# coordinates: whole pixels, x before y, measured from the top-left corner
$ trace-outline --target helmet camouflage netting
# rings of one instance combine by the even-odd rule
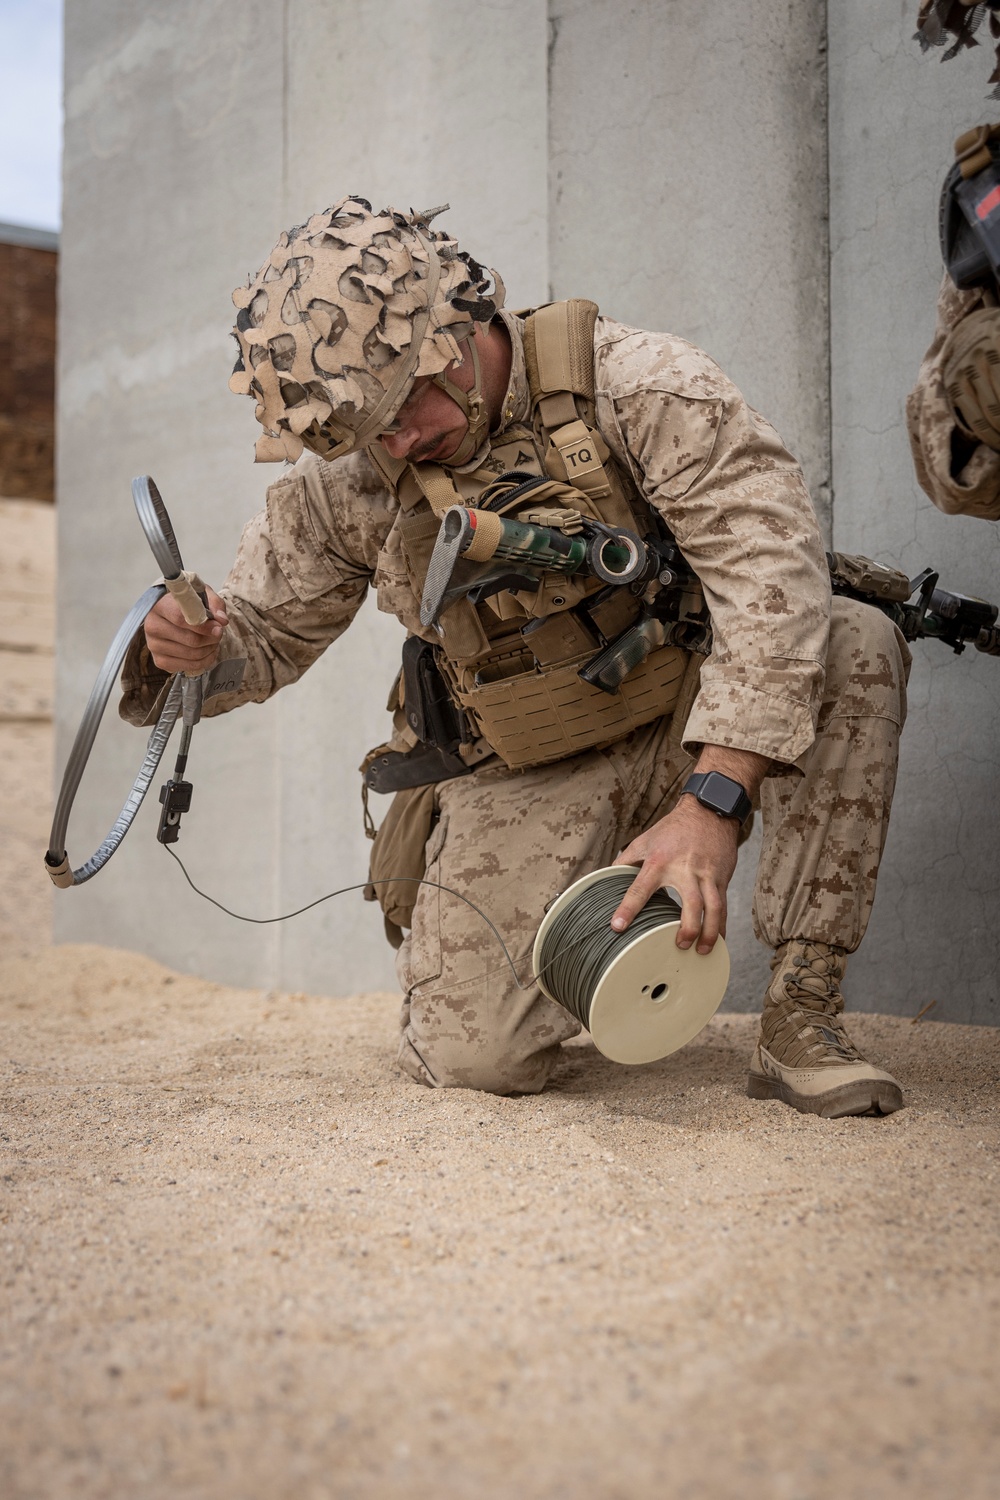
[[[994,70],[989,79],[990,83],[996,85],[989,98],[1000,99],[1000,19],[997,14],[1000,9],[1000,0],[952,0],[919,0],[916,38],[923,52],[948,44],[940,60],[949,61],[965,49],[979,46],[975,35],[989,13],[989,31],[994,47]]]
[[[488,323],[503,302],[503,285],[496,273],[484,269],[445,232],[430,229],[430,219],[441,209],[405,215],[389,207],[376,214],[362,197],[348,196],[283,235],[262,269],[232,295],[239,314],[233,331],[241,350],[230,383],[231,390],[256,397],[256,415],[265,432],[256,445],[256,461],[296,460],[307,445],[331,458],[367,444],[390,424],[418,376],[437,374],[463,355],[458,343],[471,335],[476,322]]]

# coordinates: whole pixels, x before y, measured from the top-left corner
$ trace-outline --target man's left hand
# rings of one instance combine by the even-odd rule
[[[726,935],[727,889],[737,863],[739,824],[735,819],[722,817],[698,803],[692,795],[682,795],[673,810],[624,848],[613,863],[642,866],[610,923],[616,931],[624,931],[656,890],[670,885],[681,897],[682,915],[676,941],[678,948],[687,949],[696,943],[699,954],[710,954],[718,937]],[[699,771],[717,770],[739,782],[753,800],[771,762],[755,753],[705,746],[695,769]]]
[[[622,932],[657,889],[670,885],[681,896],[682,918],[676,941],[679,948],[688,949],[697,939],[697,952],[710,953],[719,935],[725,936],[727,911],[726,892],[737,862],[738,825],[734,819],[720,817],[685,795],[672,811],[624,849],[614,864],[641,864],[641,869],[612,919],[612,927]]]

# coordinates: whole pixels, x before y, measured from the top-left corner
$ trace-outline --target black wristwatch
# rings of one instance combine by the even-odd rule
[[[744,788],[736,781],[717,771],[691,774],[682,790],[682,794],[687,793],[693,795],[700,804],[721,817],[734,818],[742,825],[752,813],[752,803]]]

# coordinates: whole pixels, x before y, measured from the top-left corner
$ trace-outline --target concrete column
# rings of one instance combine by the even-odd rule
[[[231,288],[266,255],[280,230],[347,191],[419,208],[451,200],[450,222],[464,244],[503,267],[513,301],[539,300],[546,288],[545,12],[539,0],[514,0],[473,10],[459,0],[372,0],[347,8],[315,0],[184,0],[166,10],[111,0],[68,0],[66,11],[66,188],[61,296],[59,764],[104,651],[124,610],[155,573],[128,496],[131,475],[151,472],[168,503],[187,563],[215,582],[226,574],[243,522],[258,509],[275,467],[252,467],[253,407],[229,394]],[[401,628],[366,606],[349,636],[298,685],[270,704],[205,724],[196,734],[190,769],[196,796],[178,847],[198,883],[236,910],[268,916],[366,875],[368,846],[360,831],[358,761],[386,733],[385,696],[398,661]],[[196,898],[153,837],[155,809],[150,804],[107,869],[88,886],[57,895],[56,936],[128,946],[229,982],[343,991],[395,983],[378,910],[350,895],[286,926],[244,927]],[[127,789],[145,740],[114,723],[102,737],[70,831],[70,854],[78,864],[102,837]]]
[[[876,8],[857,0],[830,6],[830,109],[834,531],[836,546],[898,563],[913,576],[928,564],[939,569],[943,585],[1000,600],[1000,531],[994,523],[940,515],[916,485],[904,425],[903,404],[932,333],[941,262],[937,235],[938,198],[956,136],[973,124],[1000,117],[998,103],[986,98],[991,68],[986,46],[942,64],[940,50],[923,56],[912,38],[915,6]],[[996,742],[1000,715],[1000,663],[970,650],[959,660],[935,642],[916,643],[900,776],[878,898],[868,938],[852,965],[850,1003],[862,1008],[908,1014],[934,998],[936,1019],[1000,1022],[997,975],[1000,964],[1000,756]]]
[[[912,6],[883,15],[854,0],[830,8],[830,123],[826,137],[826,5],[636,0],[614,7],[583,0],[513,0],[475,8],[456,0],[365,0],[349,8],[311,0],[182,0],[166,9],[109,0],[67,0],[66,186],[62,260],[60,467],[60,760],[116,621],[154,572],[128,499],[131,474],[150,471],[163,489],[189,564],[219,581],[274,469],[252,467],[253,409],[229,394],[231,288],[266,255],[279,230],[346,191],[418,208],[450,200],[450,223],[467,246],[504,272],[512,305],[574,294],[592,296],[614,317],[685,334],[713,354],[801,457],[822,518],[830,525],[831,367],[836,544],[918,569],[931,561],[956,588],[996,596],[1000,574],[996,527],[938,515],[914,486],[901,407],[931,329],[938,268],[935,203],[955,133],[990,115],[983,50],[942,66],[911,43]],[[197,792],[180,848],[197,880],[235,908],[267,916],[365,876],[355,765],[385,730],[384,695],[398,658],[399,628],[366,606],[350,634],[294,690],[198,730],[191,769]],[[917,649],[899,795],[872,932],[852,968],[852,1004],[905,1011],[936,997],[939,1017],[995,1020],[997,854],[1000,827],[995,730],[1000,679],[994,662],[970,654],[957,662],[931,642]],[[239,927],[197,899],[153,839],[151,806],[105,873],[86,888],[57,896],[56,935],[131,946],[229,981],[331,990],[394,983],[377,910],[349,896],[285,927]],[[105,833],[140,757],[142,736],[109,725],[69,835],[78,862]],[[730,936],[736,963],[729,1003],[755,1008],[766,970],[749,933],[750,847],[733,890]]]
[[[825,6],[736,0],[705,6],[696,0],[639,0],[617,6],[560,0],[550,22],[550,216],[553,295],[591,296],[610,315],[638,326],[680,333],[713,355],[756,407],[771,419],[802,463],[821,517],[829,524],[829,477]],[[749,912],[758,841],[745,848],[730,896],[729,940],[734,966],[726,1007],[755,1010],[768,977],[766,956],[751,936]]]
[[[162,489],[187,563],[213,582],[224,576],[243,520],[259,507],[263,476],[248,464],[248,415],[228,391],[230,289],[258,255],[270,225],[282,219],[282,9],[258,0],[240,6],[183,4],[168,11],[111,0],[96,5],[70,0],[66,7],[65,251],[61,258],[58,461],[59,573],[58,762],[61,766],[90,684],[118,621],[156,571],[131,506],[129,477],[149,471]],[[249,983],[270,983],[276,974],[276,929],[233,924],[186,890],[177,868],[154,841],[155,792],[106,871],[86,887],[56,894],[55,933],[60,940],[88,940],[144,950],[177,966]],[[269,914],[278,904],[276,776],[279,718],[270,706],[197,732],[190,767],[196,798],[179,846],[195,877],[236,909]],[[144,736],[110,721],[101,736],[68,834],[74,864],[91,852],[116,813],[143,751]]]
[[[729,0],[707,6],[696,0],[637,0],[613,7],[586,0],[562,0],[550,8],[551,261],[554,296],[587,295],[621,321],[682,334],[711,354],[777,428],[803,465],[818,509],[826,516],[829,488],[825,84],[825,5]]]

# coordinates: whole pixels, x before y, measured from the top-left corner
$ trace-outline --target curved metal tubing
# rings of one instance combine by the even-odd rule
[[[131,483],[132,496],[140,523],[158,566],[165,578],[175,578],[184,570],[179,548],[168,513],[156,485],[149,475],[134,477]]]
[[[53,868],[65,858],[65,838],[71,810],[109,698],[117,679],[132,639],[150,611],[166,591],[164,585],[155,585],[145,591],[126,616],[112,641],[90,695],[66,765],[52,823],[46,861]],[[119,845],[134,817],[155,771],[180,708],[181,691],[179,681],[174,680],[159,719],[150,737],[145,757],[118,819],[97,852],[73,874],[73,884],[80,884],[98,871]]]
[[[110,831],[97,850],[82,866],[72,872],[74,885],[82,884],[93,877],[107,862],[118,848],[136,815],[156,772],[181,708],[182,679],[179,675],[174,678],[157,722],[150,736],[144,758],[128,796]]]
[[[105,710],[134,635],[158,601],[168,592],[162,583],[147,589],[124,618],[109,648],[90,695],[66,765],[52,823],[46,864],[51,874],[66,860],[65,840],[72,807]],[[72,885],[79,885],[92,878],[116,851],[132,823],[145,796],[181,710],[183,678],[173,678],[157,722],[149,738],[143,760],[118,817],[96,852],[72,873]],[[134,477],[131,487],[136,511],[147,541],[165,578],[174,579],[184,571],[181,555],[166,507],[151,476]],[[57,885],[68,883],[54,874]]]

